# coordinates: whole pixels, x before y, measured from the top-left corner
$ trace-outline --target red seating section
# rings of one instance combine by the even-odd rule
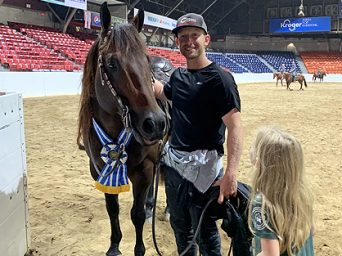
[[[163,48],[155,48],[149,47],[148,49],[148,53],[151,55],[163,57],[169,59],[174,66],[177,67],[185,67],[186,65],[186,60],[184,56],[183,57],[179,51],[180,50],[175,50]]]
[[[80,34],[83,40],[70,34],[66,34],[59,32],[55,29],[33,25],[21,24],[22,23],[9,22],[9,26],[0,24],[0,63],[12,71],[59,70],[76,71],[81,69],[85,61],[89,49],[93,43],[95,35]],[[302,52],[301,57],[309,73],[314,73],[319,68],[329,73],[342,74],[342,52]],[[186,67],[186,59],[180,54],[179,50],[166,48],[148,47],[148,53],[152,55],[164,57],[170,60],[175,67]]]
[[[91,45],[74,37],[70,35],[57,32],[37,30],[35,29],[21,28],[20,31],[23,34],[25,34],[30,37],[51,49],[58,53],[60,53],[64,56],[77,63],[78,64],[84,64],[86,56]]]
[[[325,52],[301,52],[301,57],[309,73],[313,73],[317,71],[318,68],[331,74],[342,74],[342,53],[340,52],[329,52],[331,53]]]
[[[18,31],[5,25],[0,25],[0,61],[2,65],[8,66],[11,71],[60,70],[72,71],[76,70],[80,70],[85,60],[85,57],[91,44],[65,34],[56,32],[52,29],[46,28],[34,26],[27,28],[27,25],[16,23],[10,23],[13,27],[19,30]]]

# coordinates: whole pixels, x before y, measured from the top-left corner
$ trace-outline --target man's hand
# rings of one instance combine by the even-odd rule
[[[155,80],[153,84],[152,82],[153,93],[154,92],[156,98],[161,100],[166,101],[167,99],[163,91],[163,87],[164,87],[162,83],[158,80]]]
[[[237,182],[236,175],[231,173],[230,171],[226,170],[226,172],[224,176],[222,178],[215,182],[214,186],[220,186],[220,193],[218,199],[218,203],[221,205],[226,197],[227,199],[231,196],[236,196],[237,190]]]

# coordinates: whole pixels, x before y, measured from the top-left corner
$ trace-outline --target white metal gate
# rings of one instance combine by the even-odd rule
[[[0,96],[0,256],[24,256],[30,245],[29,221],[28,221],[27,174],[26,156],[24,130],[23,105],[22,95],[15,93],[9,93]]]

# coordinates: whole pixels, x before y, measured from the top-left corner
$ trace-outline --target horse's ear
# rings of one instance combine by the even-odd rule
[[[110,27],[111,21],[111,16],[108,7],[107,2],[104,2],[101,6],[100,12],[100,16],[101,22],[102,32],[105,33],[107,32],[109,27]]]
[[[144,10],[140,9],[139,8],[137,15],[135,16],[134,17],[131,22],[135,26],[139,33],[140,32],[141,32],[144,22]]]

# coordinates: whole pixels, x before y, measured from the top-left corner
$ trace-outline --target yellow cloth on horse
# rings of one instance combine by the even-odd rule
[[[95,183],[95,188],[104,193],[111,194],[118,194],[122,192],[125,192],[130,191],[130,187],[129,184],[119,186],[115,187],[107,186],[100,184],[102,183],[96,182]]]

